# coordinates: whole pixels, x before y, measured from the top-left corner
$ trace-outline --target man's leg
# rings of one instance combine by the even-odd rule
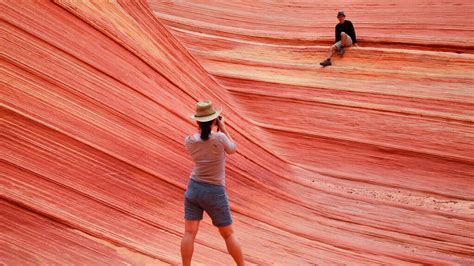
[[[191,261],[194,249],[194,242],[196,235],[198,231],[200,220],[185,220],[185,231],[182,239],[181,246],[181,250],[182,262],[184,266],[188,266],[191,265]]]
[[[348,44],[349,42],[348,38],[350,39],[346,33],[342,32],[341,33],[341,44],[339,48],[338,46],[338,54],[341,56],[343,56],[345,52],[344,47],[349,46]]]
[[[329,61],[332,57],[337,48],[336,45],[332,45],[329,49],[327,55],[327,59],[329,59]]]
[[[340,46],[340,42],[338,42],[330,47],[327,54],[327,59],[326,59],[319,64],[325,67],[326,66],[332,65],[331,60],[332,57],[335,51],[336,51],[339,43]]]
[[[235,237],[233,233],[233,230],[232,225],[227,225],[229,226],[218,227],[221,235],[224,239],[226,243],[227,249],[229,253],[233,258],[237,264],[238,265],[244,265],[244,261],[242,251],[239,243]]]
[[[342,56],[344,55],[345,51],[345,47],[351,47],[353,44],[353,42],[350,36],[343,32],[341,34],[341,46],[338,50],[338,54]]]
[[[342,48],[345,47],[347,43],[346,42],[347,38],[347,34],[345,32],[341,32],[341,40]]]

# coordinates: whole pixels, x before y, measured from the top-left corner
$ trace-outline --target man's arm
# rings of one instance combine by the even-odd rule
[[[354,45],[355,45],[357,44],[356,33],[353,25],[351,21],[350,28],[351,31],[353,36],[353,40],[352,40]]]
[[[339,30],[337,25],[336,24],[335,31],[335,42],[338,42],[340,39],[341,31]]]

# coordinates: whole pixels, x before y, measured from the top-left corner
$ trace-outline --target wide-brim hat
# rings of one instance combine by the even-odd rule
[[[196,105],[196,112],[195,114],[190,116],[191,119],[201,122],[206,122],[211,121],[217,118],[220,114],[222,110],[219,108],[214,108],[212,102],[210,101],[199,101]]]

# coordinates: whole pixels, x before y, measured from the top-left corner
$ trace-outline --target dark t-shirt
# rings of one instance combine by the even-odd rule
[[[344,23],[340,24],[340,23],[337,24],[335,29],[336,37],[336,42],[340,41],[341,39],[341,32],[344,32],[350,36],[354,44],[357,43],[355,31],[353,25],[350,20],[345,20]]]

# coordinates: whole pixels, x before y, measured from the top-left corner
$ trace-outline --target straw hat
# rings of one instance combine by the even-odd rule
[[[211,121],[217,118],[220,114],[222,110],[220,109],[215,109],[213,106],[211,101],[201,101],[196,104],[196,113],[193,115],[191,115],[191,119],[201,122],[206,122]]]

